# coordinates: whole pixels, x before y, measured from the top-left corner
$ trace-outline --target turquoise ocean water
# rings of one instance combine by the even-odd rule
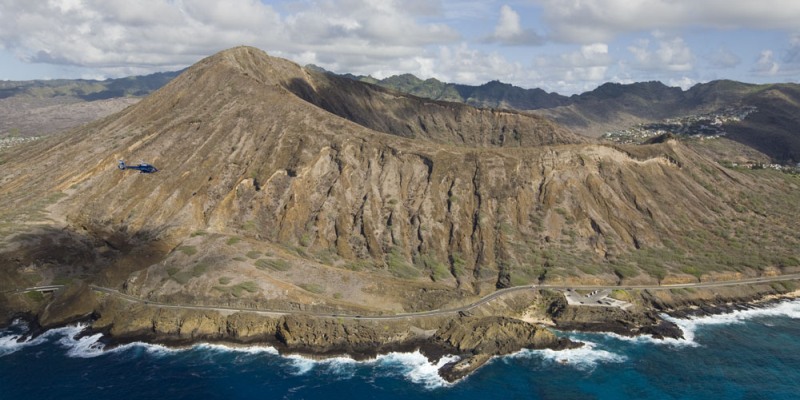
[[[266,347],[231,348],[213,345],[199,345],[186,349],[172,349],[146,344],[133,344],[105,350],[99,335],[74,339],[82,327],[76,326],[52,330],[34,339],[18,342],[26,327],[20,322],[0,333],[0,399],[301,399],[567,399],[800,399],[800,301],[795,300],[760,309],[702,318],[674,320],[684,331],[686,339],[661,341],[643,337],[633,339],[603,334],[559,333],[587,343],[584,348],[559,352],[526,350],[509,356],[496,358],[471,376],[455,384],[446,384],[436,375],[436,367],[418,353],[385,355],[371,361],[357,362],[344,358],[316,361],[298,357],[281,357],[274,349]]]

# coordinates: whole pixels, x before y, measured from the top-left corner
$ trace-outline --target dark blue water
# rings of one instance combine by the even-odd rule
[[[447,385],[436,376],[435,367],[418,354],[393,354],[363,363],[340,359],[317,362],[297,357],[281,357],[269,348],[234,349],[204,345],[182,350],[174,350],[141,344],[105,351],[94,336],[76,340],[71,337],[81,329],[73,327],[54,330],[32,341],[20,344],[13,339],[25,326],[18,325],[0,333],[0,399],[77,399],[98,398],[121,399],[182,398],[223,399],[448,399],[691,399],[800,399],[800,301],[792,301],[767,309],[692,320],[676,320],[686,333],[687,340],[662,342],[647,338],[627,339],[607,335],[568,334],[589,344],[585,348],[561,352],[545,351],[524,351],[512,356],[497,358],[473,375],[454,385]]]

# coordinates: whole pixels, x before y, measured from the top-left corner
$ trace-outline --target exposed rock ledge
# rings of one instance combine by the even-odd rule
[[[522,349],[563,349],[582,345],[559,337],[548,329],[514,318],[496,315],[515,315],[527,307],[540,307],[558,329],[614,332],[625,335],[649,334],[655,337],[682,337],[682,332],[673,324],[662,320],[656,311],[669,311],[674,315],[687,315],[699,310],[704,313],[726,312],[732,310],[730,303],[745,304],[783,297],[799,297],[794,284],[753,286],[710,291],[643,291],[634,295],[645,307],[633,312],[609,307],[582,307],[568,306],[563,296],[556,292],[529,293],[505,302],[506,310],[479,308],[471,315],[422,317],[387,320],[364,318],[317,317],[305,315],[270,316],[251,312],[223,312],[162,307],[132,302],[92,292],[87,285],[77,282],[35,304],[25,295],[0,295],[0,324],[12,317],[24,315],[33,323],[34,333],[41,327],[45,329],[81,320],[90,321],[90,331],[106,333],[112,344],[140,341],[180,346],[200,342],[220,342],[234,344],[264,344],[274,346],[283,354],[301,354],[313,357],[322,357],[345,354],[357,359],[364,359],[394,351],[420,351],[434,361],[447,354],[459,355],[461,359],[444,365],[439,374],[448,381],[454,381],[474,371],[494,356],[512,353]]]
[[[26,313],[36,329],[40,325],[45,328],[53,327],[60,321],[63,325],[81,319],[90,323],[88,333],[101,332],[106,334],[110,346],[137,341],[183,346],[198,342],[217,342],[233,344],[260,344],[273,346],[282,354],[300,354],[312,357],[346,355],[360,360],[395,351],[405,352],[419,350],[434,362],[445,355],[460,355],[460,361],[445,365],[440,371],[441,377],[452,382],[474,371],[494,356],[508,354],[525,348],[538,349],[546,348],[559,349],[581,345],[564,338],[559,338],[549,330],[514,318],[491,316],[468,316],[426,317],[385,320],[362,318],[317,317],[299,314],[280,316],[264,315],[252,312],[223,312],[172,308],[130,302],[115,297],[94,293],[84,284],[72,285],[56,293],[38,309],[30,308]],[[0,296],[0,311],[11,304],[1,301],[9,296]],[[18,310],[20,304],[13,304]]]

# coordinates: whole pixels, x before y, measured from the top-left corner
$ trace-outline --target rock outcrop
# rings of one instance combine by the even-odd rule
[[[39,324],[45,329],[66,325],[66,324],[86,318],[92,314],[97,307],[97,303],[95,295],[87,283],[80,281],[74,281],[62,289],[55,292],[52,299],[43,309],[38,318]]]
[[[529,347],[565,346],[550,333],[484,306],[471,310],[476,317],[418,318],[388,323],[369,316],[460,307],[501,288],[531,284],[590,284],[603,286],[701,280],[726,270],[753,277],[767,270],[784,273],[798,267],[796,221],[800,205],[795,177],[764,175],[724,168],[674,140],[642,146],[615,146],[593,143],[536,116],[429,101],[315,73],[251,48],[236,48],[202,60],[157,92],[120,113],[54,139],[49,139],[5,151],[0,186],[2,233],[0,264],[6,266],[0,285],[3,290],[81,276],[151,303],[99,296],[77,283],[56,296],[38,316],[45,326],[56,326],[96,311],[92,328],[121,341],[142,340],[174,344],[213,341],[272,344],[281,351],[320,354],[364,354],[429,345],[468,356],[450,367],[452,380],[494,356]],[[548,314],[560,328],[676,336],[675,330],[651,312],[566,307],[555,301]],[[160,169],[154,175],[116,169],[118,159],[145,160]],[[207,304],[207,309],[159,307],[153,304]],[[649,304],[675,304],[669,298],[654,296]],[[339,319],[320,315],[365,315]],[[526,308],[510,301],[505,310]],[[255,313],[232,312],[243,309],[263,310]]]
[[[455,354],[461,357],[458,361],[444,365],[439,373],[449,381],[454,381],[472,372],[494,356],[509,354],[524,349],[559,349],[581,345],[557,336],[549,330],[510,317],[428,317],[391,320],[373,320],[357,318],[314,317],[300,314],[272,317],[245,312],[239,312],[226,315],[211,311],[186,310],[127,303],[116,299],[107,299],[98,312],[100,317],[92,322],[91,330],[108,333],[113,341],[120,343],[139,340],[176,345],[183,345],[201,341],[223,342],[241,344],[265,344],[274,346],[283,353],[296,353],[314,356],[347,355],[360,359],[396,351],[409,351],[420,349],[434,359],[446,354]]]
[[[206,280],[200,292],[189,289],[193,276],[169,274],[168,268],[210,270],[233,264],[227,258],[172,258],[178,265],[160,263],[189,239],[197,243],[183,248],[211,247],[214,235],[192,239],[197,232],[207,232],[292,249],[303,258],[338,268],[343,281],[355,269],[393,279],[435,283],[459,297],[462,293],[485,294],[498,288],[529,283],[605,283],[658,280],[668,276],[700,276],[709,271],[732,269],[737,257],[747,257],[749,265],[793,265],[790,248],[797,243],[784,218],[771,218],[775,207],[790,215],[798,207],[794,193],[781,179],[761,179],[723,168],[673,140],[646,146],[615,147],[591,143],[541,118],[513,112],[474,109],[464,105],[430,101],[311,71],[245,46],[223,52],[199,62],[157,92],[124,111],[61,138],[59,143],[38,143],[12,152],[6,162],[0,197],[26,205],[50,189],[64,194],[50,210],[74,232],[106,257],[86,257],[108,285],[122,285],[136,272],[152,266],[129,290],[183,295],[206,294],[216,285]],[[300,302],[321,297],[316,291],[298,292],[307,274],[288,277],[263,263],[259,283],[274,277],[295,287],[276,287],[273,293],[292,292]],[[161,171],[153,175],[121,172],[114,167],[118,159],[134,157],[155,164]],[[750,244],[745,240],[754,233],[786,242],[778,250]],[[427,300],[400,305],[407,310],[437,305]],[[346,298],[351,291],[331,291],[322,296],[330,301],[336,292],[354,304],[362,299]],[[710,256],[692,249],[699,243],[716,250]],[[245,297],[267,296],[266,289],[241,294]],[[786,199],[778,205],[758,200],[765,197]],[[685,263],[702,264],[705,270],[691,269]],[[50,261],[58,265],[70,262],[64,257]],[[766,224],[776,229],[750,231]]]
[[[561,294],[555,294],[550,297],[551,301],[547,311],[558,329],[569,331],[609,332],[627,336],[633,336],[647,334],[659,339],[667,338],[683,338],[683,332],[673,323],[662,319],[657,312],[651,309],[635,308],[631,310],[627,310],[615,307],[604,307],[568,305],[566,300]]]
[[[494,316],[496,317],[463,317],[451,320],[448,325],[443,327],[436,332],[432,339],[446,348],[452,348],[462,359],[444,365],[439,372],[442,377],[451,382],[455,381],[476,370],[492,357],[516,352],[522,349],[562,349],[581,345],[564,338],[560,338],[546,328],[539,327],[517,319],[506,317]]]

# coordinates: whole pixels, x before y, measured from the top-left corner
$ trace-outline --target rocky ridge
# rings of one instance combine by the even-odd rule
[[[542,119],[517,113],[474,109],[459,104],[437,103],[310,71],[251,48],[235,48],[201,61],[157,92],[119,114],[90,125],[62,140],[30,145],[11,153],[0,195],[21,205],[56,189],[57,203],[50,207],[67,229],[18,240],[6,256],[18,272],[28,267],[45,274],[36,257],[49,245],[50,265],[76,265],[66,254],[79,254],[93,279],[154,299],[204,297],[204,301],[287,298],[297,305],[322,302],[334,307],[373,303],[391,311],[436,308],[461,297],[488,293],[499,287],[539,282],[625,283],[680,279],[712,279],[718,271],[743,268],[735,260],[751,260],[742,272],[755,275],[764,265],[790,269],[798,264],[790,249],[798,240],[779,213],[793,214],[792,183],[723,168],[675,141],[642,146],[612,146],[590,143]],[[123,173],[111,167],[121,159],[142,158],[162,169],[155,175]],[[754,236],[785,244],[768,250],[749,239]],[[718,248],[710,256],[695,250],[700,239]],[[759,196],[787,199],[774,207],[759,201]],[[420,296],[407,297],[409,280],[419,289]],[[775,229],[752,231],[750,226],[770,225]],[[60,243],[63,258],[47,243]],[[708,266],[691,269],[686,263]]]
[[[481,309],[455,322],[440,320],[441,326],[375,324],[294,315],[313,312],[367,316],[448,308],[469,303],[500,288],[536,283],[624,285],[709,280],[787,272],[800,266],[796,253],[797,182],[794,178],[723,168],[675,140],[634,147],[592,143],[539,117],[426,100],[318,74],[251,48],[236,48],[202,60],[157,92],[124,111],[63,136],[21,146],[4,153],[4,176],[0,177],[0,199],[10,206],[0,211],[2,290],[81,278],[150,301],[172,304],[203,304],[279,311],[290,316],[255,320],[250,315],[165,309],[102,299],[92,308],[83,290],[57,298],[76,300],[74,305],[55,302],[43,316],[46,324],[73,319],[94,308],[94,327],[115,337],[179,343],[201,340],[268,343],[314,353],[381,351],[420,340],[480,357],[454,368],[464,372],[490,355],[529,346],[560,345],[538,327],[499,316],[521,317],[518,305],[501,310]],[[626,332],[673,334],[652,314],[579,311],[530,298],[538,316],[559,326],[593,330],[589,325]],[[116,170],[118,159],[144,159],[160,168],[156,175]],[[9,313],[36,309],[26,298],[8,300]],[[495,344],[458,329],[461,325],[505,339]]]
[[[721,313],[765,305],[798,295],[797,282],[784,282],[751,286],[691,290],[657,290],[629,291],[627,299],[636,306],[628,310],[607,307],[569,306],[559,292],[529,291],[483,305],[465,314],[379,320],[341,316],[320,317],[299,313],[283,315],[238,311],[223,312],[208,310],[169,308],[143,303],[137,303],[100,293],[91,293],[85,283],[76,282],[35,302],[24,294],[0,295],[0,313],[6,322],[21,315],[13,310],[20,310],[19,302],[28,302],[27,318],[36,327],[33,332],[75,321],[89,321],[89,333],[100,332],[107,335],[106,342],[112,345],[138,341],[184,346],[200,342],[273,346],[282,354],[299,354],[312,357],[349,356],[359,360],[394,351],[421,351],[434,362],[446,355],[457,355],[458,359],[442,366],[439,373],[447,380],[453,382],[471,373],[493,357],[513,353],[523,349],[563,349],[582,345],[558,336],[541,322],[561,330],[611,332],[627,336],[648,335],[657,338],[682,338],[682,333],[674,323],[663,320],[655,311],[664,312],[680,317]]]

